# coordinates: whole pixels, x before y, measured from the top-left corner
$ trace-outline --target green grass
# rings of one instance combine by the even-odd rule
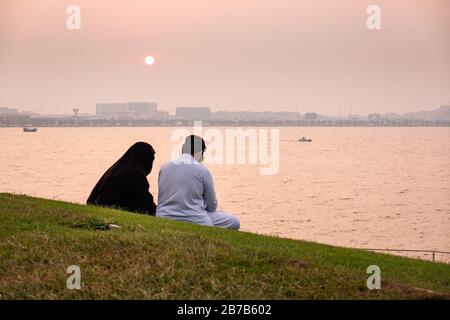
[[[199,226],[110,209],[79,205],[18,195],[0,194],[0,299],[393,299],[450,298],[450,269],[449,265],[299,241]],[[69,265],[77,265],[81,267],[82,290],[70,290],[66,288],[66,270]],[[366,286],[367,277],[366,270],[369,265],[378,265],[381,269],[382,289],[369,291]],[[110,223],[118,224],[120,228],[108,229]]]

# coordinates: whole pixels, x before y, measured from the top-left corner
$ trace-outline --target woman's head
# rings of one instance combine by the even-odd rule
[[[132,165],[138,166],[143,169],[146,175],[147,175],[151,172],[153,164],[155,157],[155,151],[151,145],[147,143],[143,142],[137,142],[130,147],[124,155],[123,158],[128,162],[134,163]]]

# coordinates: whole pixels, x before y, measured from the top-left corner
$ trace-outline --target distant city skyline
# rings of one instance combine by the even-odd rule
[[[121,118],[144,119],[151,119],[161,121],[180,119],[196,121],[195,120],[219,119],[226,120],[261,120],[265,119],[280,120],[317,119],[359,119],[378,120],[385,118],[393,117],[406,119],[441,120],[445,120],[450,121],[450,104],[444,104],[430,110],[422,110],[415,112],[400,113],[390,112],[383,113],[379,112],[370,112],[366,114],[352,113],[351,107],[346,114],[342,113],[338,115],[318,113],[311,111],[306,111],[303,113],[296,111],[282,110],[272,111],[260,111],[242,110],[238,111],[222,110],[212,110],[210,107],[184,106],[177,107],[174,113],[159,109],[157,102],[107,102],[96,103],[96,109],[94,113],[84,112],[78,108],[71,108],[71,112],[55,114],[43,114],[22,109],[0,106],[0,116],[17,115],[24,115],[42,117],[49,116],[76,117],[93,116],[99,119],[117,119]]]
[[[350,106],[353,114],[385,113],[390,112],[401,114],[435,109],[450,102],[450,2],[446,0],[376,1],[347,0],[343,1],[321,0],[313,2],[238,0],[215,2],[198,0],[134,1],[45,0],[32,2],[24,0],[0,0],[0,106],[46,114],[69,114],[73,108],[79,108],[81,113],[95,113],[96,102],[157,101],[159,109],[174,114],[177,106],[203,106],[215,111],[264,111],[313,112],[331,116],[348,116]],[[367,7],[373,3],[381,8],[381,30],[371,30],[366,27]],[[81,11],[81,30],[66,29],[67,6],[77,4]]]

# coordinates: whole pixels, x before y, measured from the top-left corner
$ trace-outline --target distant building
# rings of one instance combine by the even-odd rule
[[[411,113],[407,113],[406,116],[411,119],[420,120],[444,120],[449,121],[450,119],[450,105],[441,105],[439,109],[427,111],[423,111]]]
[[[176,110],[176,117],[185,120],[210,120],[211,118],[211,112],[209,107],[177,107]]]
[[[297,120],[301,119],[300,113],[295,112],[288,112],[284,111],[274,112],[258,112],[244,111],[240,112],[224,111],[212,112],[212,120],[241,121],[280,121]]]
[[[150,102],[152,103],[146,102],[129,102],[128,105],[129,111],[132,112],[141,113],[156,112],[157,110],[157,103],[155,102]]]
[[[131,117],[135,119],[148,119],[163,120],[163,117],[160,111],[157,110],[157,103],[155,102],[129,102],[128,105],[129,112]]]
[[[397,114],[398,113],[387,113],[387,119],[395,119],[402,118],[402,116]]]
[[[127,117],[129,114],[128,105],[125,103],[97,103],[96,106],[96,114],[98,117],[107,119],[118,118]]]
[[[378,122],[376,121],[381,121],[382,119],[382,115],[378,113],[373,113],[368,115],[368,120],[371,121]]]
[[[234,121],[241,120],[241,115],[240,117],[241,112],[223,111],[212,112],[212,118],[213,120],[224,121]]]
[[[168,112],[160,111],[157,110],[157,102],[129,102],[127,103],[96,103],[96,114],[98,118],[107,119],[140,119],[163,120],[167,120],[169,116]]]
[[[18,110],[14,108],[0,107],[0,115],[16,115],[18,114]]]
[[[24,126],[28,124],[30,119],[30,116],[24,115],[17,113],[15,114],[0,114],[0,126]]]
[[[27,116],[37,117],[41,115],[40,114],[32,111],[25,110],[20,113]]]
[[[316,113],[310,112],[305,114],[305,119],[310,120],[315,120],[319,118],[319,115]]]

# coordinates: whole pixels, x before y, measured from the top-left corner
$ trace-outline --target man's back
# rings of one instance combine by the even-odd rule
[[[159,173],[158,182],[159,193],[158,198],[158,204],[156,212],[156,216],[167,217],[178,220],[187,221],[203,224],[205,219],[207,219],[207,212],[214,212],[217,208],[217,201],[212,177],[207,168],[205,167],[188,154],[183,154],[180,158],[166,163],[162,166]]]

